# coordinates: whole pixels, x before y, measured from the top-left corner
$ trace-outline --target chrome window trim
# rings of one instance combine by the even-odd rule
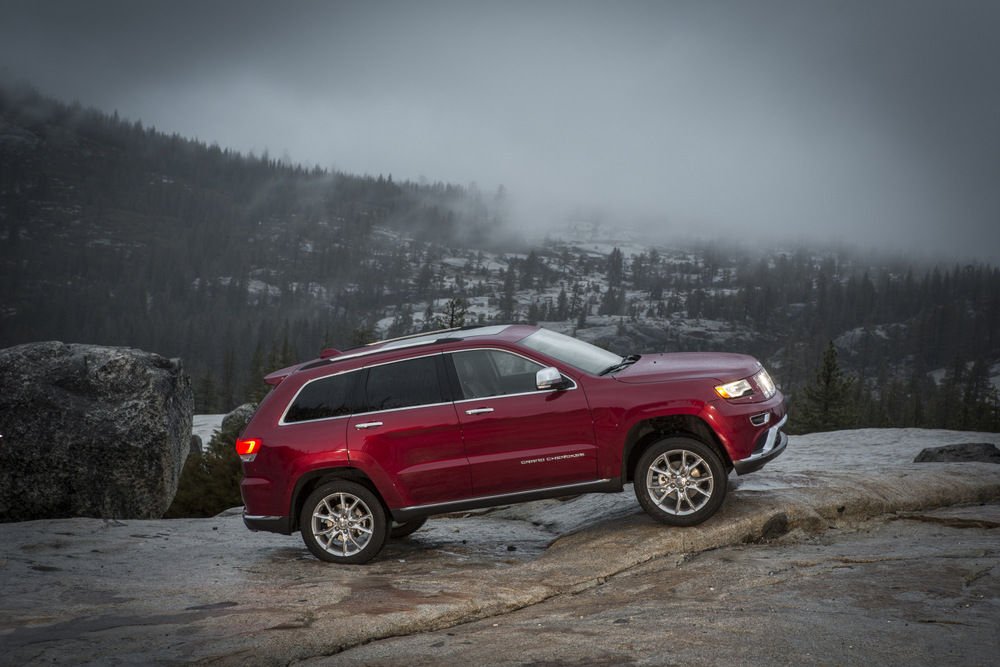
[[[443,350],[427,354],[423,354],[418,356],[407,357],[402,359],[389,360],[371,364],[367,364],[361,369],[368,369],[386,365],[406,362],[424,358],[438,356],[444,354]],[[398,347],[393,349],[399,349]]]
[[[308,385],[318,381],[349,373],[359,372],[376,367],[442,355],[444,352],[433,352],[433,353],[393,360],[385,361],[375,364],[367,365],[355,369],[343,370],[311,379],[302,385],[287,405],[278,423],[279,426],[285,426],[334,420],[366,415],[420,408],[433,407],[452,404],[452,401],[448,401],[430,404],[424,404],[374,411],[353,413],[346,415],[290,422],[285,422],[285,417],[299,395]]]
[[[456,405],[465,404],[472,402],[479,402],[516,397],[546,394],[559,391],[572,391],[576,389],[576,386],[571,388],[561,389],[552,389],[538,390],[531,392],[523,392],[512,394],[505,394],[478,398],[464,399],[454,402]]]
[[[429,404],[422,404],[413,406],[409,406],[359,413],[355,413],[349,416],[355,417],[388,413],[392,412],[405,411],[424,408],[441,407],[439,406],[453,405],[452,401]]]
[[[560,370],[561,374],[572,382],[572,386],[564,389],[552,389],[523,392],[478,398],[464,399],[381,410],[290,422],[285,421],[288,412],[301,392],[312,383],[345,374],[359,372],[376,367],[442,355],[481,350],[503,352],[518,356],[543,368],[545,364],[524,354],[500,347],[483,346],[458,350],[441,351],[366,365],[359,368],[342,370],[311,379],[301,386],[286,406],[278,423],[278,427],[345,419],[353,417],[416,409],[462,404],[475,401],[487,401],[512,397],[545,394],[560,391],[572,391],[578,389],[579,385],[575,379]],[[339,360],[345,357],[334,357]]]
[[[315,378],[304,383],[295,393],[286,405],[278,422],[278,426],[288,426],[300,424],[334,420],[347,418],[354,415],[353,414],[289,422],[286,421],[286,417],[289,410],[306,387],[315,382],[339,376],[362,371],[364,367],[360,368],[342,370]]]

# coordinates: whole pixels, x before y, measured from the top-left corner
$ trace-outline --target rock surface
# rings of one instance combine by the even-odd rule
[[[913,462],[973,462],[1000,463],[1000,449],[990,443],[961,443],[923,449],[915,458]]]
[[[667,528],[643,514],[632,493],[583,495],[569,501],[538,501],[488,513],[434,518],[412,536],[390,542],[378,559],[362,567],[334,567],[312,558],[298,537],[249,532],[238,515],[201,519],[126,521],[71,519],[0,524],[0,653],[9,664],[139,664],[288,665],[315,658],[326,664],[475,664],[485,651],[461,652],[470,646],[464,623],[485,619],[486,631],[504,632],[486,663],[577,665],[695,663],[806,664],[801,649],[813,651],[812,664],[924,664],[915,651],[932,643],[931,662],[957,665],[962,658],[947,651],[992,637],[993,644],[967,652],[963,664],[993,664],[981,657],[995,655],[996,601],[986,568],[996,561],[996,526],[1000,526],[1000,467],[982,463],[909,464],[920,449],[941,442],[1000,442],[1000,434],[870,429],[792,437],[786,454],[755,475],[729,480],[735,486],[717,516],[692,529]],[[801,543],[811,551],[826,534],[847,534],[886,514],[926,531],[905,542],[893,532],[871,544],[849,543],[842,554],[815,554],[819,567],[808,567],[809,553],[772,553],[775,544]],[[431,631],[444,634],[383,660],[376,640]],[[877,645],[876,627],[894,630],[891,641],[916,648],[893,661],[890,645]],[[518,609],[536,637],[506,631]],[[816,625],[826,633],[812,650],[817,607],[829,612]],[[597,645],[616,654],[603,662],[586,650]],[[772,639],[802,640],[780,655]],[[897,564],[905,579],[886,577],[880,567]],[[691,577],[701,559],[723,563]],[[944,577],[962,590],[929,589]],[[927,629],[952,633],[946,643],[937,643]],[[925,549],[926,533],[948,537]],[[787,578],[799,591],[769,585]],[[674,640],[693,641],[672,656]],[[538,623],[558,629],[562,635],[544,634]],[[659,636],[663,654],[647,651]],[[873,611],[852,621],[860,605]],[[807,576],[789,579],[786,566]],[[602,608],[602,591],[615,594]],[[935,559],[924,564],[915,559],[930,553]],[[866,650],[853,651],[859,636]]]
[[[257,406],[255,403],[246,403],[239,406],[224,416],[221,426],[222,431],[227,431],[231,429],[242,431],[253,415]]]
[[[812,665],[995,665],[1000,645],[996,632],[996,602],[1000,597],[1000,544],[995,533],[1000,524],[1000,505],[992,504],[878,519],[817,535],[793,536],[766,544],[740,545],[652,560],[576,594],[556,596],[513,613],[437,630],[367,643],[341,653],[304,660],[297,667],[406,665],[412,667],[462,664],[504,667],[522,665]]]
[[[191,383],[178,361],[135,349],[47,342],[27,344],[0,350],[0,502],[0,522],[79,516],[122,519],[160,518],[172,500],[186,456],[190,450],[193,401]]]

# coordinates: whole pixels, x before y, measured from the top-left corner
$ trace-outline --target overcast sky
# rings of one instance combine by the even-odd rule
[[[519,222],[530,229],[554,223],[573,210],[602,211],[607,225],[653,224],[663,235],[726,235],[751,239],[819,240],[1000,262],[1000,3],[995,0],[652,2],[181,2],[60,2],[0,0],[0,66],[58,98],[73,100],[220,145],[353,172],[475,183],[488,192],[503,183],[513,195]]]

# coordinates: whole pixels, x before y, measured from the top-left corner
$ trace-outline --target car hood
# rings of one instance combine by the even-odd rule
[[[660,354],[643,354],[638,361],[613,375],[616,380],[626,383],[649,383],[691,379],[710,378],[723,383],[749,377],[761,369],[761,364],[753,357],[747,355],[727,353],[664,353]]]

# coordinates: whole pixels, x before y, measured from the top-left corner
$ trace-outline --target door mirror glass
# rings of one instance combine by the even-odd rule
[[[546,367],[536,371],[536,387],[540,390],[559,389],[564,388],[566,384],[559,370],[554,367]]]

